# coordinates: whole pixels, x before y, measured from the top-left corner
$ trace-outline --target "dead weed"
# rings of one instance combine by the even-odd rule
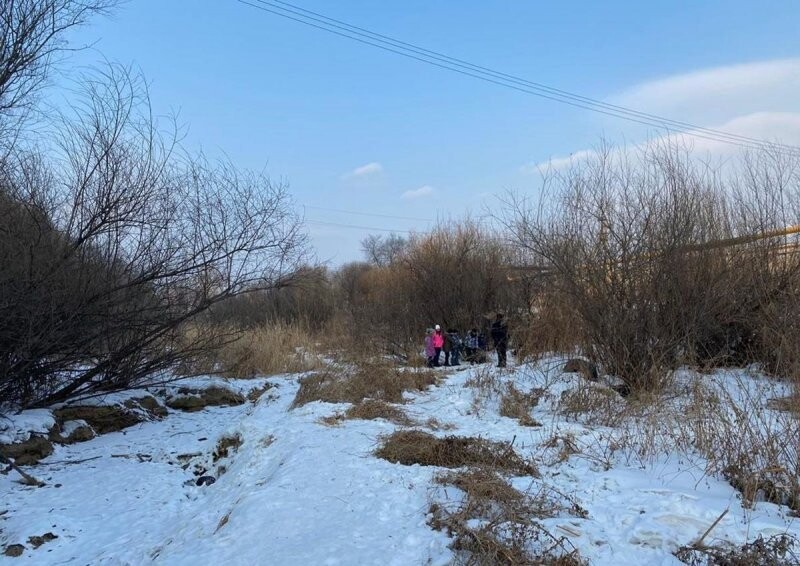
[[[614,389],[582,382],[578,387],[564,391],[561,395],[559,406],[559,412],[568,418],[579,421],[584,424],[614,427],[619,425],[625,417],[626,402]]]
[[[798,539],[788,534],[778,534],[765,539],[760,536],[754,541],[743,545],[739,547],[731,545],[699,548],[683,546],[675,552],[675,556],[682,562],[691,566],[788,566],[800,563],[800,555],[796,551],[800,545]]]
[[[549,565],[576,566],[585,564],[578,552],[566,538],[553,536],[536,518],[555,517],[553,505],[542,506],[542,500],[534,498],[515,489],[494,470],[484,467],[440,474],[433,480],[439,485],[456,487],[465,494],[461,501],[434,502],[430,508],[432,528],[445,531],[455,539],[451,547],[457,552],[456,563],[470,565]]]
[[[423,391],[428,387],[437,383],[439,377],[435,372],[425,369],[401,369],[387,364],[366,362],[344,368],[329,368],[324,371],[314,374],[301,380],[300,387],[291,407],[295,408],[317,400],[332,403],[351,403],[355,405],[366,399],[373,399],[393,403],[402,403],[404,391]]]
[[[449,468],[456,468],[466,466],[486,466],[520,475],[539,476],[539,472],[533,463],[524,459],[515,452],[510,444],[495,442],[483,438],[450,436],[440,438],[419,430],[396,431],[384,439],[383,445],[377,450],[376,455],[391,462],[407,465],[419,464],[429,466],[439,466]]]
[[[542,426],[530,415],[530,411],[537,406],[544,392],[542,389],[535,389],[528,393],[524,393],[516,388],[513,383],[509,382],[501,394],[500,401],[500,415],[519,420],[520,426]]]
[[[413,420],[407,416],[403,410],[398,407],[389,404],[383,401],[374,399],[365,399],[360,402],[352,406],[343,413],[338,413],[321,419],[324,424],[332,426],[338,425],[345,420],[371,420],[382,419],[403,426],[411,426],[415,424]]]

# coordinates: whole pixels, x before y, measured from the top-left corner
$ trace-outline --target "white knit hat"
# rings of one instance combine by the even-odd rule
[[[437,331],[441,329],[440,325],[436,324],[435,326],[435,330],[437,330]]]

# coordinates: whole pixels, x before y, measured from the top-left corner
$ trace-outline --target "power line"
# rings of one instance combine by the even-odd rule
[[[572,106],[637,123],[670,131],[673,127],[683,134],[702,139],[720,142],[756,150],[769,150],[796,155],[800,154],[800,147],[776,143],[695,125],[690,123],[671,119],[600,101],[551,87],[477,65],[361,28],[279,0],[271,2],[264,0],[254,0],[257,4],[244,0],[237,0],[241,3],[284,18],[412,59],[474,78]]]
[[[339,24],[334,26],[378,41],[384,41],[434,59],[454,64],[458,66],[482,72],[520,84],[541,90],[548,93],[569,99],[642,118],[659,121],[663,126],[669,125],[687,128],[732,138],[739,141],[752,142],[760,144],[769,143],[762,140],[718,130],[698,126],[685,122],[675,120],[594,99],[536,82],[478,65],[381,34],[324,15],[281,0],[273,0],[269,2],[262,0],[254,0],[257,2],[270,5],[281,4],[292,9],[280,8],[299,15],[298,11],[315,16],[333,24]],[[792,146],[785,146],[794,150],[800,149]],[[317,18],[310,18],[320,22]]]
[[[416,234],[423,234],[427,233],[426,231],[404,230],[399,230],[366,226],[331,222],[315,220],[307,220],[304,222],[310,224],[339,227],[352,229],[356,229],[380,232]]]
[[[414,217],[392,215],[377,213],[371,213],[356,211],[341,209],[323,207],[307,205],[302,205],[304,208],[316,210],[341,213],[354,215],[385,218],[392,219],[406,220],[428,222],[436,222],[433,219]]]

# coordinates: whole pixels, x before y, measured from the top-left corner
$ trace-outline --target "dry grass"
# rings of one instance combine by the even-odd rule
[[[212,386],[204,389],[198,389],[182,387],[177,390],[178,395],[167,399],[165,404],[170,408],[187,412],[194,412],[199,411],[208,406],[237,406],[245,403],[245,397],[239,393],[225,387]]]
[[[555,434],[542,443],[542,447],[555,452],[555,458],[553,462],[549,462],[548,465],[554,465],[566,461],[573,455],[581,452],[573,434],[569,433],[563,434]]]
[[[536,389],[528,393],[524,393],[517,389],[513,383],[508,382],[505,389],[501,394],[499,411],[501,416],[517,419],[521,426],[542,426],[530,414],[531,410],[537,406],[543,393],[542,389]]]
[[[230,511],[221,517],[221,518],[214,532],[214,534],[218,533],[228,522],[230,517]]]
[[[415,423],[399,408],[380,400],[366,399],[360,403],[349,408],[345,413],[345,418],[366,420],[383,419],[401,425],[409,426]]]
[[[453,468],[468,466],[486,466],[516,474],[538,477],[539,472],[533,463],[524,459],[515,452],[510,444],[495,442],[480,438],[451,436],[440,438],[419,430],[396,431],[385,439],[382,446],[377,450],[376,455],[391,462],[407,465],[415,464]]]
[[[404,391],[423,391],[428,387],[437,383],[439,377],[435,372],[425,369],[400,369],[382,362],[363,362],[345,367],[332,367],[303,379],[297,394],[292,404],[292,409],[315,401],[323,401],[333,403],[351,403],[355,405],[366,399],[380,400],[391,403],[402,403]]]
[[[407,416],[403,410],[397,407],[380,400],[370,399],[366,399],[351,407],[343,413],[337,413],[328,417],[323,418],[322,422],[327,425],[334,426],[340,424],[345,420],[371,420],[382,419],[403,426],[411,426],[416,423]]]
[[[742,495],[743,502],[748,505],[761,500],[789,506],[795,513],[800,512],[800,454],[797,448],[800,444],[800,430],[794,413],[768,409],[770,399],[775,397],[775,383],[768,379],[747,383],[735,377],[726,381],[695,384],[690,402],[677,420],[677,425],[684,428],[682,436],[691,437],[694,447],[708,459],[708,472],[723,475]]]
[[[577,390],[566,393],[561,402],[561,412],[584,422],[615,427],[596,436],[595,446],[583,442],[579,450],[582,456],[609,464],[620,458],[628,465],[648,466],[662,455],[681,452],[688,465],[698,466],[705,474],[724,478],[739,492],[745,507],[763,501],[788,506],[794,514],[800,514],[800,432],[795,414],[786,401],[774,402],[785,397],[786,388],[780,382],[764,377],[750,378],[734,372],[707,375],[687,374],[681,385],[676,385],[659,397],[616,399],[598,387],[587,384]],[[558,438],[551,447],[558,451],[557,460],[567,456],[578,448]]]
[[[682,547],[675,552],[675,556],[682,562],[691,566],[788,566],[800,563],[800,541],[788,534],[778,534],[765,539],[760,537],[754,541],[738,547],[730,545],[711,547]]]
[[[503,392],[503,382],[499,378],[497,372],[490,366],[486,365],[475,369],[472,374],[464,383],[464,388],[471,388],[473,391],[473,398],[470,410],[471,413],[480,416],[484,409],[490,401],[498,397]]]
[[[181,371],[186,374],[217,374],[230,378],[250,378],[263,375],[273,375],[283,373],[294,373],[313,370],[322,367],[314,336],[301,326],[281,323],[274,323],[270,326],[237,331],[231,330],[227,333],[236,337]],[[189,328],[185,340],[191,340],[196,329]]]
[[[796,391],[792,395],[781,397],[771,398],[766,401],[766,407],[774,410],[787,412],[792,414],[796,418],[800,418],[800,395]],[[796,384],[794,388],[798,388]]]
[[[581,509],[576,505],[560,506],[547,498],[530,496],[515,489],[494,470],[484,467],[440,474],[434,481],[439,485],[457,487],[464,495],[461,501],[449,499],[440,503],[434,502],[430,509],[432,527],[446,531],[454,540],[452,547],[456,552],[456,563],[470,565],[551,565],[574,566],[585,564],[576,550],[566,538],[553,536],[537,519],[557,516],[571,508]],[[585,517],[583,509],[578,516]]]
[[[614,390],[607,387],[581,382],[576,388],[567,390],[562,393],[559,404],[559,412],[568,418],[579,421],[588,425],[597,425],[613,427],[619,425],[626,417],[626,401]]]

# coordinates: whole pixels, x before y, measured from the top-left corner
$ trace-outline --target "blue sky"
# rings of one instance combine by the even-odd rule
[[[398,230],[426,230],[429,221],[371,216],[380,214],[425,219],[446,219],[468,213],[479,215],[507,190],[536,191],[539,183],[535,165],[587,151],[603,137],[618,143],[637,143],[657,132],[435,68],[319,31],[230,0],[130,0],[110,18],[101,19],[73,34],[72,41],[94,46],[73,56],[69,64],[92,65],[105,59],[138,66],[149,81],[155,112],[177,111],[188,130],[186,145],[212,156],[225,154],[238,166],[267,170],[274,179],[286,179],[298,204],[365,213],[358,215],[306,208],[307,220]],[[709,127],[800,145],[800,2],[736,0],[652,2],[630,1],[493,2],[428,0],[342,1],[297,0],[299,6],[474,63],[566,90]],[[309,223],[309,231],[320,258],[337,264],[360,257],[359,242],[370,230]],[[724,153],[732,149],[699,142],[702,150]]]

